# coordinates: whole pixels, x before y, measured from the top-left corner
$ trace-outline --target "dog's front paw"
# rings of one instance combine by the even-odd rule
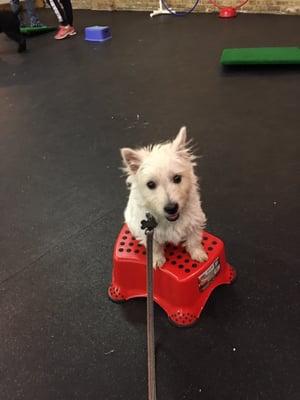
[[[196,261],[203,262],[208,260],[208,256],[205,251],[202,247],[197,247],[197,248],[190,251],[191,258]]]
[[[153,258],[153,268],[160,267],[166,262],[166,258],[165,258],[164,254],[160,253],[154,253]]]

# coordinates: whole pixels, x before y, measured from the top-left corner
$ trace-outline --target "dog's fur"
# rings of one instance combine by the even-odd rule
[[[0,11],[0,33],[4,33],[11,39],[18,43],[18,52],[22,52],[26,50],[26,41],[20,31],[20,23],[18,18],[17,15],[10,11]]]
[[[173,141],[135,150],[128,148],[120,149],[130,190],[129,200],[125,212],[125,220],[133,236],[146,246],[145,234],[141,229],[141,220],[145,219],[146,212],[150,212],[157,219],[158,225],[155,230],[153,247],[154,253],[154,267],[162,266],[166,260],[164,254],[164,244],[170,242],[176,245],[182,242],[193,259],[199,261],[204,261],[208,258],[201,244],[202,234],[206,221],[205,215],[201,207],[198,180],[194,173],[195,157],[192,153],[186,138],[186,128],[182,127],[177,136]],[[170,215],[164,209],[169,203],[178,205],[178,211]],[[150,182],[155,183],[155,188],[150,188],[146,185]],[[178,179],[180,175],[181,181],[176,183],[172,180]]]

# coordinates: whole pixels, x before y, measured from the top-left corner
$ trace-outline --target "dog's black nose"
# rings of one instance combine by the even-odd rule
[[[164,210],[167,214],[172,215],[176,214],[178,210],[178,203],[168,203],[164,208]]]

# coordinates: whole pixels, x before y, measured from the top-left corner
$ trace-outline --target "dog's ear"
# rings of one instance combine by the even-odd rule
[[[176,137],[172,143],[172,145],[178,156],[192,163],[193,167],[194,166],[196,165],[195,160],[197,158],[193,153],[193,149],[191,145],[192,141],[191,140],[187,140],[187,131],[186,127],[182,127]]]
[[[121,150],[121,154],[125,167],[126,172],[130,174],[135,174],[141,164],[141,159],[140,154],[136,151],[132,149],[128,148],[122,148]]]
[[[187,130],[185,126],[182,126],[180,130],[173,142],[174,146],[175,146],[176,150],[181,150],[185,148],[186,147],[187,137]]]

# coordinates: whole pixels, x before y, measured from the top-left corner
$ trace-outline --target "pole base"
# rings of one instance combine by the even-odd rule
[[[224,7],[220,9],[219,16],[221,18],[232,18],[237,16],[237,10],[233,7]]]

